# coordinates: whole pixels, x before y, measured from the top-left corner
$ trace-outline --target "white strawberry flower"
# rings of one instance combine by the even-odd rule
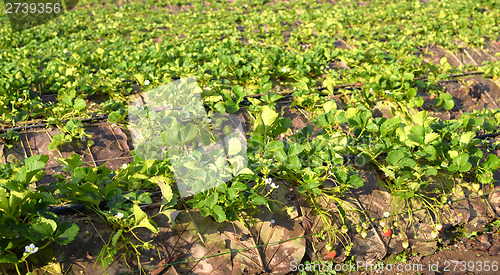
[[[267,184],[271,184],[272,183],[272,179],[270,178],[264,178],[264,182]]]
[[[272,218],[270,222],[272,223],[270,224],[275,224],[275,220],[273,219]]]
[[[25,252],[31,254],[36,253],[38,251],[38,247],[36,247],[34,243],[29,244],[31,245],[25,246]]]
[[[149,80],[145,80],[144,83],[147,87],[150,83],[150,81]]]
[[[279,185],[278,185],[273,182],[270,184],[271,189],[272,188],[275,189],[279,188]]]
[[[124,169],[128,168],[127,167],[127,163],[124,163],[124,165],[123,163],[121,167]]]
[[[389,218],[390,214],[389,212],[385,212],[384,211],[383,216],[387,218],[388,216]]]
[[[120,219],[122,219],[124,216],[124,214],[120,212],[116,214],[115,217],[115,218]]]

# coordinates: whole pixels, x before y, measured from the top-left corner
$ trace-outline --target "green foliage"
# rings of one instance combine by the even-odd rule
[[[53,242],[63,245],[69,244],[76,236],[79,229],[77,225],[69,222],[63,222],[53,213],[47,211],[47,207],[58,204],[59,202],[54,195],[48,192],[40,190],[34,190],[28,186],[40,179],[45,173],[43,169],[49,158],[45,155],[38,155],[25,159],[23,167],[6,164],[0,164],[0,168],[3,172],[0,181],[0,226],[2,233],[0,240],[0,262],[15,264],[16,266],[27,259],[32,254],[28,253],[23,254],[25,246],[32,244],[36,247],[44,248]]]
[[[87,146],[91,146],[94,142],[91,140],[89,140],[92,136],[86,133],[85,132],[83,125],[81,121],[76,119],[72,119],[67,122],[65,126],[60,129],[62,133],[54,135],[51,142],[48,147],[49,150],[53,150],[63,145],[71,142],[76,141],[80,144],[84,144]]]

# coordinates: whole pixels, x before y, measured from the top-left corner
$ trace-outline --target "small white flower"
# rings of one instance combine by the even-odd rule
[[[208,123],[210,123],[212,120],[209,118],[207,118],[206,121]]]
[[[36,245],[32,243],[30,245],[26,246],[25,247],[25,252],[28,253],[32,254],[37,252],[38,251],[38,247],[34,246]]]
[[[390,94],[391,94],[393,93],[387,90],[385,90],[385,93]]]
[[[144,83],[147,87],[150,83],[150,81],[149,80],[145,80]]]
[[[127,163],[124,163],[124,165],[123,163],[121,167],[124,169],[128,168],[127,167]]]
[[[386,216],[386,218],[390,216],[390,213],[389,212],[384,212],[383,214],[385,218]]]
[[[271,189],[272,188],[275,189],[279,188],[279,185],[278,185],[273,182],[270,184]]]
[[[273,219],[272,218],[270,222],[272,223],[270,224],[275,224],[275,220]]]
[[[122,219],[124,216],[124,214],[120,212],[118,213],[114,216],[118,219]]]
[[[388,173],[384,173],[385,177],[389,177]]]
[[[23,99],[22,98],[18,98],[18,102],[21,102]]]
[[[369,91],[372,92],[373,92],[373,89],[371,87]]]
[[[450,201],[449,199],[448,204],[451,204],[451,200]]]
[[[271,184],[272,183],[272,179],[270,178],[264,178],[265,183],[267,184]]]

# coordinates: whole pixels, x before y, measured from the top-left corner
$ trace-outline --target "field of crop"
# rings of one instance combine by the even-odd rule
[[[64,14],[35,27],[16,32],[6,0],[0,11],[0,252],[0,274],[341,274],[346,273],[381,274],[498,274],[500,261],[500,7],[496,0],[460,1],[357,1],[177,0],[111,1],[102,0],[60,1]]]

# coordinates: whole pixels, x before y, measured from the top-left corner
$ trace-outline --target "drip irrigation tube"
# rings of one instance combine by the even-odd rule
[[[42,123],[44,124],[39,124],[31,125],[21,126],[10,128],[0,129],[0,134],[5,133],[9,131],[20,131],[29,129],[46,127],[52,125],[57,125],[54,123]],[[83,123],[103,120],[108,118],[108,114],[106,114],[102,116],[83,119],[80,121]],[[66,123],[70,120],[64,120],[66,121],[62,121],[62,123]]]
[[[51,208],[47,210],[58,215],[63,215],[74,214],[79,213],[84,211],[88,208],[82,205],[69,205],[65,206],[59,206]],[[99,209],[103,210],[109,208],[106,206],[107,202],[108,201],[102,201],[99,206]],[[157,197],[161,195],[161,191],[153,191],[155,192],[151,192],[150,196],[153,197]],[[125,201],[128,202],[132,202],[129,200]]]
[[[0,134],[10,131],[19,131],[36,128],[46,127],[50,125],[56,125],[53,123],[42,123],[44,124],[29,125],[25,126],[21,126],[10,128],[0,129]],[[345,84],[335,85],[332,89],[337,90],[343,89],[352,90],[359,89],[361,83],[354,83],[352,84]],[[243,101],[239,104],[246,106],[250,104],[248,98],[259,98],[269,93],[263,93],[261,94],[249,95],[245,95]],[[482,72],[471,72],[467,73],[457,74],[448,75],[449,78],[459,77],[463,76],[474,75],[480,75],[485,74]],[[106,114],[99,117],[95,117],[81,120],[85,122],[97,121],[107,119],[108,115]],[[288,91],[286,92],[277,92],[276,94],[284,96],[286,98],[291,97],[292,91]],[[428,81],[428,76],[422,76],[414,79],[419,80]],[[314,89],[318,91],[322,91],[329,89],[326,87],[315,87]],[[442,80],[437,82],[443,82],[448,81],[446,80]],[[457,80],[447,80],[449,81],[455,81]],[[69,120],[61,122],[65,123]]]

